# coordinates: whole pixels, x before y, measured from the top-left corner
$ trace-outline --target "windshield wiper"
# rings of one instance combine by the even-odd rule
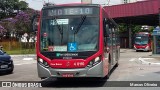
[[[86,15],[81,17],[81,21],[76,29],[76,31],[74,33],[74,43],[75,41],[75,33],[76,35],[79,31],[86,18]]]
[[[54,21],[56,24],[61,35],[61,44],[62,46],[63,34],[63,23],[62,25],[62,29],[58,23],[56,18],[54,16],[53,20],[54,18]]]
[[[76,29],[77,30],[73,33],[76,34],[79,32],[79,31],[86,18],[86,15],[81,17],[81,21]]]

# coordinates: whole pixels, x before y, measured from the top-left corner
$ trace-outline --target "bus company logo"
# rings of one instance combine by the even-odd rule
[[[66,67],[69,67],[70,66],[70,62],[67,62],[66,65]]]
[[[12,87],[12,86],[11,82],[2,82],[2,87]]]
[[[58,58],[61,54],[60,53],[56,53],[56,55]]]
[[[56,53],[56,57],[61,57],[61,56],[65,57],[69,57],[78,56],[78,53]]]

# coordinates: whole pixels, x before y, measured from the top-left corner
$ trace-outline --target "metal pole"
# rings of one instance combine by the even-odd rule
[[[160,26],[160,7],[159,9],[159,28]]]
[[[131,25],[129,25],[129,48],[132,48],[132,34]]]

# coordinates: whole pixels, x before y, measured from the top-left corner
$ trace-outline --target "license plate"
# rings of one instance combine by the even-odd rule
[[[69,73],[65,74],[62,74],[62,77],[74,77],[74,74],[71,73],[67,74]]]
[[[0,68],[5,69],[3,68],[8,68],[8,65],[1,65]]]

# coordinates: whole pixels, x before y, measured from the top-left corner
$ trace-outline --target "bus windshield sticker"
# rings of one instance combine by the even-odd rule
[[[43,36],[46,37],[47,37],[47,33],[43,33]]]
[[[141,39],[141,37],[136,37],[137,39]]]
[[[59,24],[57,25],[61,25],[68,24],[69,20],[70,19],[56,19],[57,23],[57,24],[56,24],[54,20],[51,20],[50,25],[55,25]]]
[[[67,51],[67,46],[53,46],[53,51]]]
[[[48,51],[54,51],[54,46],[48,46]]]
[[[56,57],[77,57],[78,55],[78,53],[56,53]]]
[[[77,43],[73,42],[74,43],[68,43],[68,51],[71,52],[77,51]]]

